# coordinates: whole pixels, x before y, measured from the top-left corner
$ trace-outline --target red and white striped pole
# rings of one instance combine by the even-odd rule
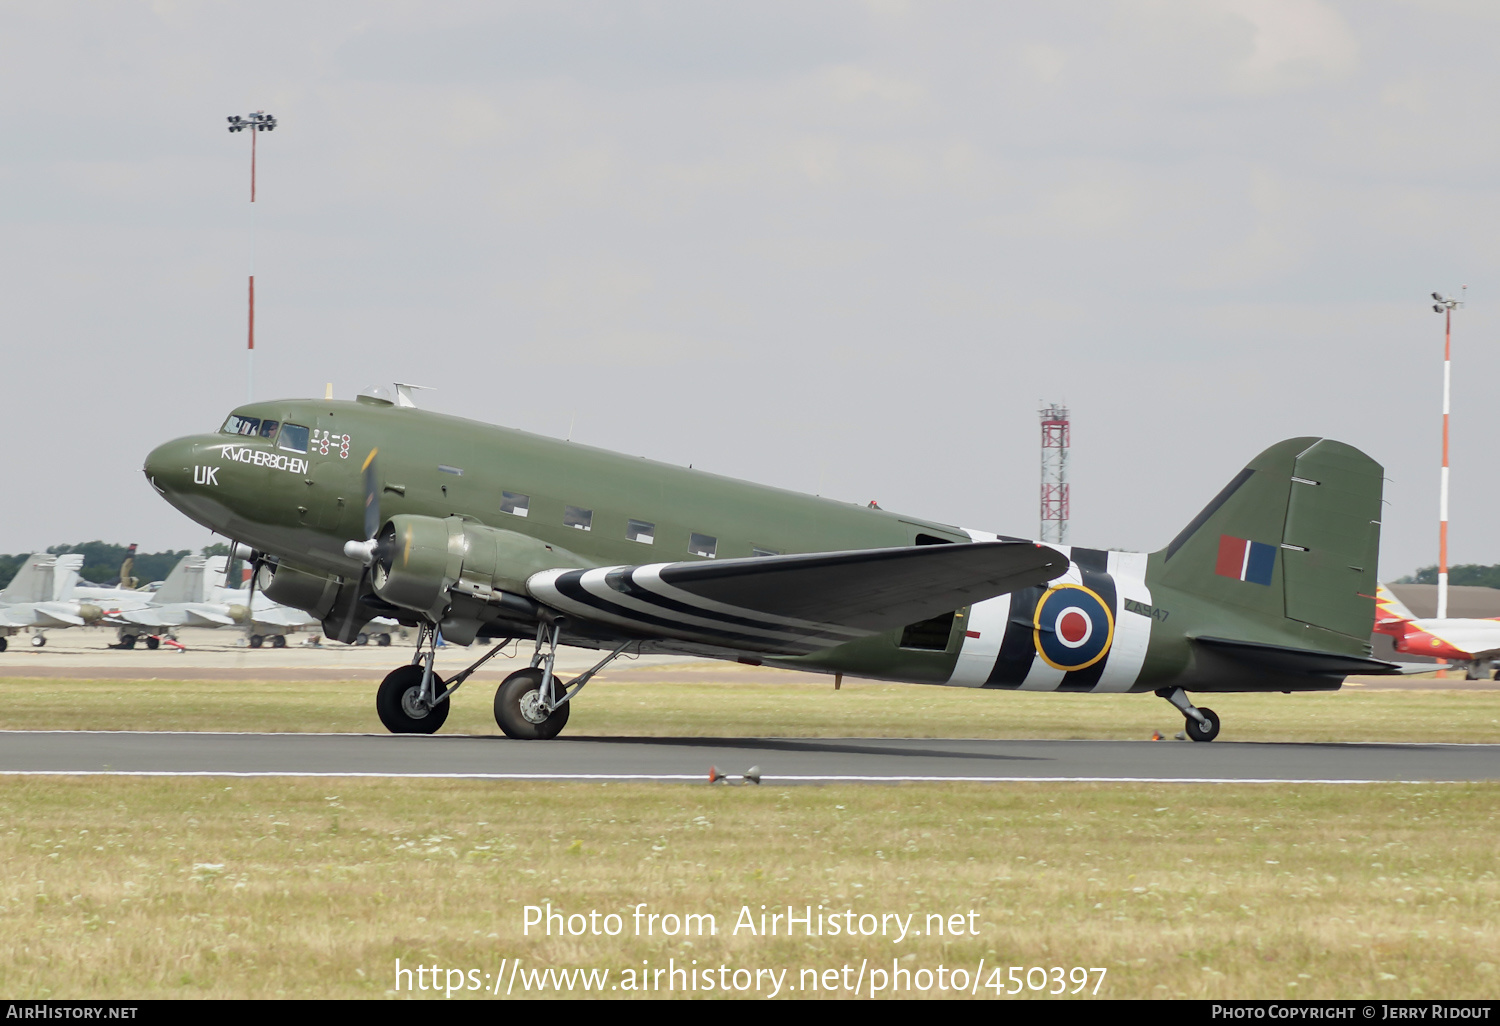
[[[250,261],[248,285],[247,383],[247,399],[253,401],[253,364],[255,345],[255,224],[257,136],[262,131],[274,130],[277,124],[275,117],[260,110],[247,116],[230,116],[228,130],[232,133],[250,129],[252,136],[250,191]]]
[[[252,151],[250,187],[250,252],[248,290],[248,332],[247,355],[247,402],[253,401],[253,373],[255,322],[255,249],[256,143],[259,132],[252,129]]]
[[[1434,310],[1445,315],[1442,432],[1442,462],[1440,480],[1440,520],[1437,619],[1447,618],[1448,602],[1448,540],[1450,461],[1451,354],[1451,316],[1454,309],[1462,304],[1457,300],[1448,298],[1433,292]]]

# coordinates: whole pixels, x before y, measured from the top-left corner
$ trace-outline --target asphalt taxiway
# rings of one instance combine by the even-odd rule
[[[496,736],[47,731],[0,731],[0,774],[466,777],[502,779],[706,781],[710,765],[736,775],[758,766],[766,783],[967,781],[1356,782],[1480,781],[1500,779],[1500,745],[1438,744],[1167,742],[839,738],[673,738],[565,737],[546,742],[517,742]]]

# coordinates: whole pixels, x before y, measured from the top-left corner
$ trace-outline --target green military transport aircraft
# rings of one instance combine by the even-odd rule
[[[1191,704],[1185,692],[1334,690],[1349,673],[1396,673],[1396,665],[1370,659],[1383,468],[1361,452],[1335,440],[1306,437],[1279,442],[1254,458],[1165,549],[1145,554],[1040,544],[762,486],[417,409],[400,390],[394,403],[382,387],[351,401],[285,400],[250,404],[235,410],[218,432],[170,441],[150,453],[143,469],[153,487],[187,516],[249,549],[259,590],[320,619],[328,636],[348,643],[375,616],[393,617],[422,631],[415,660],[390,672],[376,694],[381,721],[394,733],[431,733],[443,725],[453,693],[499,646],[447,682],[431,670],[436,636],[464,645],[483,639],[535,639],[533,663],[503,680],[493,702],[498,724],[509,738],[554,738],[587,679],[621,653],[676,653],[892,681],[1028,691],[1153,692],[1181,710],[1193,740],[1212,741],[1221,726],[1212,710]],[[607,652],[594,668],[566,684],[551,671],[559,644]]]

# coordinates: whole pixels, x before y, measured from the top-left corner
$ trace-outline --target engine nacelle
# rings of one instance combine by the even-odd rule
[[[456,517],[442,518],[405,514],[391,518],[379,532],[372,578],[373,591],[384,601],[417,612],[433,623],[441,623],[444,637],[464,645],[472,640],[481,623],[505,611],[514,616],[529,616],[536,607],[525,595],[525,579],[538,572],[559,567],[582,567],[590,564],[573,553],[517,532],[489,527]]]
[[[257,590],[273,602],[302,610],[320,619],[331,609],[342,582],[338,579],[317,571],[303,570],[289,563],[263,563],[257,571],[255,583]]]

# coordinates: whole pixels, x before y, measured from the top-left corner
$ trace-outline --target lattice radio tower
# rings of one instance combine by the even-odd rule
[[[1041,474],[1040,541],[1062,544],[1067,542],[1070,503],[1067,471],[1070,445],[1070,424],[1068,407],[1054,404],[1040,408],[1041,432]]]

